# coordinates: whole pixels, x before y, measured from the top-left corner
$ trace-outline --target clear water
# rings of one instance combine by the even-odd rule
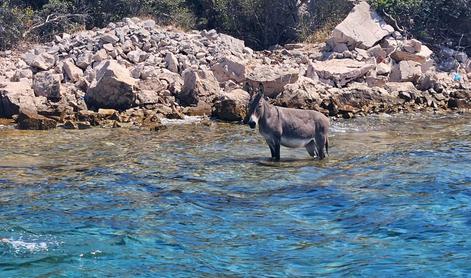
[[[291,277],[310,276],[420,277],[471,276],[471,115],[425,116],[404,116],[367,118],[333,124],[330,158],[322,162],[310,160],[304,150],[282,149],[283,162],[274,163],[266,161],[269,151],[259,134],[244,126],[222,124],[175,126],[161,133],[112,129],[94,129],[83,131],[54,130],[46,133],[0,129],[0,277]]]

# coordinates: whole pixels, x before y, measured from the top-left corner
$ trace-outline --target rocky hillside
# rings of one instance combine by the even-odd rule
[[[405,38],[386,23],[363,1],[354,8],[347,18],[335,28],[326,45],[290,44],[267,51],[256,52],[245,46],[243,41],[212,30],[185,32],[157,26],[154,21],[129,18],[101,29],[57,36],[54,41],[44,45],[38,45],[26,53],[3,52],[0,61],[0,117],[14,118],[21,129],[47,129],[60,125],[66,128],[85,128],[95,125],[118,127],[135,125],[158,129],[161,118],[182,118],[186,115],[206,115],[229,121],[239,121],[245,116],[245,107],[250,95],[243,90],[245,83],[257,88],[263,82],[266,94],[276,105],[318,110],[331,116],[348,118],[372,113],[420,110],[469,109],[471,105],[470,81],[471,77],[471,60],[464,54],[445,49],[435,53],[419,41]]]

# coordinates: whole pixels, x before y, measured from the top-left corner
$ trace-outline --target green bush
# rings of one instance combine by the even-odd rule
[[[471,37],[471,0],[457,0],[453,1],[443,0],[371,0],[372,5],[380,11],[384,11],[398,21],[398,25],[402,26],[408,34],[416,37],[427,42],[438,44],[445,44],[461,50],[466,50],[464,46],[468,46],[468,52],[470,51]]]

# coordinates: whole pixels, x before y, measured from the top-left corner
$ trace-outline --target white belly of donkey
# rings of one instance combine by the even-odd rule
[[[281,136],[281,145],[286,146],[284,147],[296,148],[305,147],[308,143],[312,141],[314,139],[307,139],[293,138],[289,138]]]

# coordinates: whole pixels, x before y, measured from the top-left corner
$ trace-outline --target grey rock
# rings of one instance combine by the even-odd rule
[[[89,106],[97,108],[111,108],[121,110],[127,109],[135,105],[137,95],[136,92],[137,80],[132,78],[130,72],[125,68],[116,62],[111,60],[105,62],[102,68],[97,72],[95,80],[92,83],[85,96],[85,100]]]
[[[410,81],[414,82],[415,81],[421,76],[422,72],[420,64],[416,62],[412,61],[402,61],[397,64],[393,66],[390,76],[390,81],[395,82],[405,82]]]
[[[109,43],[114,44],[118,42],[119,42],[119,38],[113,32],[111,33],[107,33],[101,36],[101,40],[105,43]]]
[[[220,95],[221,91],[219,83],[216,79],[211,71],[207,70],[200,70],[187,69],[183,73],[184,84],[182,90],[177,96],[180,101],[182,105],[189,106],[187,105],[196,106],[201,102],[208,104],[212,104],[216,98]]]
[[[61,92],[61,84],[62,76],[50,71],[45,72],[41,72],[37,73],[34,77],[33,84],[33,89],[36,96],[43,96],[49,99],[55,100],[59,100],[61,97],[60,90]]]
[[[93,54],[90,52],[86,51],[84,52],[78,56],[76,64],[79,67],[82,69],[86,69],[93,61]]]
[[[74,64],[73,60],[69,59],[63,62],[63,69],[64,71],[67,75],[69,79],[73,82],[77,82],[81,78],[83,77],[83,73],[82,69],[81,69]]]
[[[229,121],[239,121],[243,120],[246,116],[247,110],[247,106],[250,99],[249,93],[243,90],[239,89],[235,89],[227,93],[223,93],[215,105],[214,115],[218,118],[222,120]]]

